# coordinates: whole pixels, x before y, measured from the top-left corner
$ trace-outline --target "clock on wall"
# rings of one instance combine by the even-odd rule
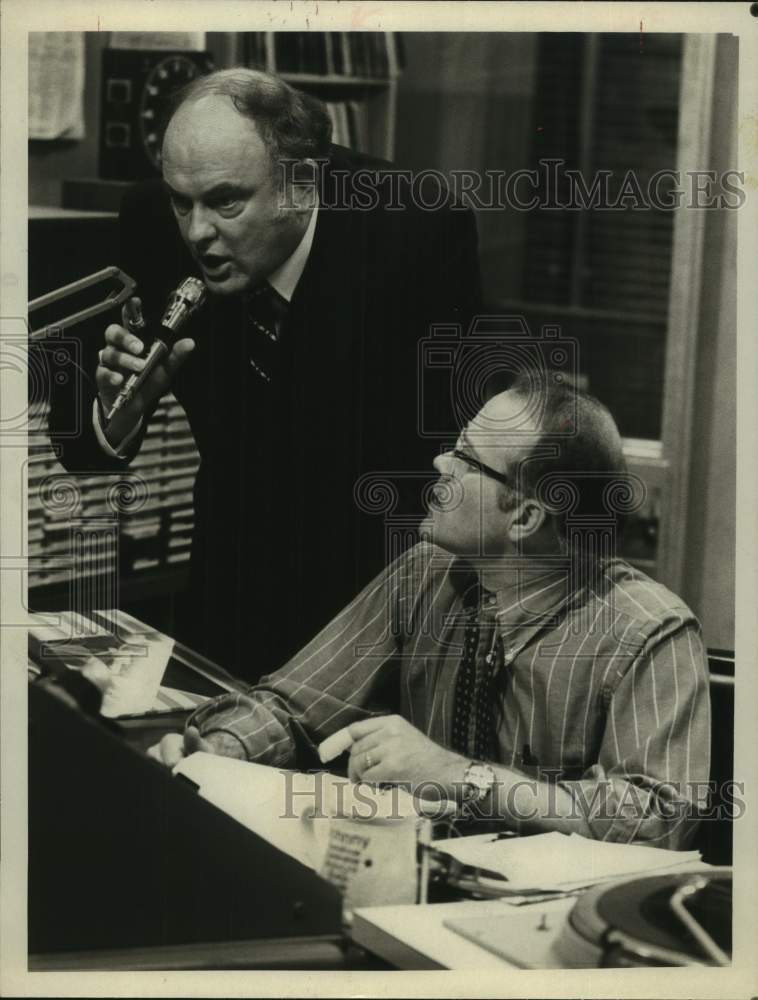
[[[168,98],[176,91],[198,76],[209,72],[214,66],[207,52],[115,49],[104,49],[102,68],[100,151],[100,177],[109,180],[137,180],[157,175],[160,171],[160,123]]]

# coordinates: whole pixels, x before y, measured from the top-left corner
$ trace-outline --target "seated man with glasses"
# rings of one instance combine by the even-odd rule
[[[603,404],[551,374],[521,374],[509,390],[491,398],[462,432],[455,449],[434,460],[440,478],[421,531],[422,541],[395,561],[286,665],[243,694],[226,694],[196,710],[183,737],[173,733],[150,751],[167,765],[197,749],[288,768],[328,737],[347,727],[349,777],[370,783],[397,783],[422,796],[454,799],[475,814],[495,818],[520,831],[557,830],[613,841],[639,840],[677,849],[687,845],[697,824],[698,791],[709,776],[709,695],[705,656],[696,619],[680,598],[615,556],[616,533],[629,484],[618,429]]]

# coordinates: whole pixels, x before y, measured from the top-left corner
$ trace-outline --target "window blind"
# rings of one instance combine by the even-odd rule
[[[539,37],[532,151],[532,160],[564,160],[552,192],[553,205],[568,204],[571,191],[564,171],[579,171],[587,191],[603,170],[608,172],[608,202],[612,205],[622,190],[635,192],[638,185],[643,198],[630,197],[620,209],[542,207],[550,196],[544,167],[540,172],[541,207],[528,214],[523,294],[529,323],[555,322],[579,341],[580,366],[589,381],[589,388],[613,409],[625,437],[658,438],[661,432],[662,377],[670,278],[674,212],[651,204],[649,186],[657,171],[676,168],[681,35],[615,35],[544,34]],[[658,184],[658,196],[665,204],[676,181],[665,177]]]

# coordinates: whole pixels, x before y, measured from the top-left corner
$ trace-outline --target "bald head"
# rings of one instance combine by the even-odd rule
[[[220,172],[227,170],[242,172],[251,159],[266,162],[270,160],[267,148],[254,121],[242,116],[224,96],[211,94],[183,103],[171,118],[164,136],[162,157],[164,172],[187,171],[200,159],[217,164]]]
[[[168,138],[169,130],[180,112],[191,109],[193,105],[215,99],[214,107],[223,107],[241,116],[254,126],[273,163],[278,164],[281,159],[297,161],[324,158],[329,154],[331,134],[331,120],[322,102],[291,87],[279,76],[248,68],[236,67],[198,77],[172,97],[167,116],[168,126],[163,137]]]

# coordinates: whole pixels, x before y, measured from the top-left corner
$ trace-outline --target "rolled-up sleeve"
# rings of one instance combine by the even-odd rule
[[[196,725],[204,737],[218,732],[230,734],[241,743],[247,759],[275,766],[293,766],[298,743],[305,740],[312,751],[327,736],[349,724],[374,714],[385,714],[395,709],[387,695],[395,686],[402,630],[398,622],[411,568],[412,556],[405,555],[389,566],[283,668],[265,677],[247,692],[226,694],[198,708],[188,720],[188,725]]]
[[[599,759],[577,780],[560,783],[572,795],[594,838],[618,842],[638,841],[673,849],[683,849],[690,843],[698,823],[698,812],[706,803],[710,761],[710,702],[706,657],[695,621],[665,635],[654,636],[618,681],[610,696]]]

